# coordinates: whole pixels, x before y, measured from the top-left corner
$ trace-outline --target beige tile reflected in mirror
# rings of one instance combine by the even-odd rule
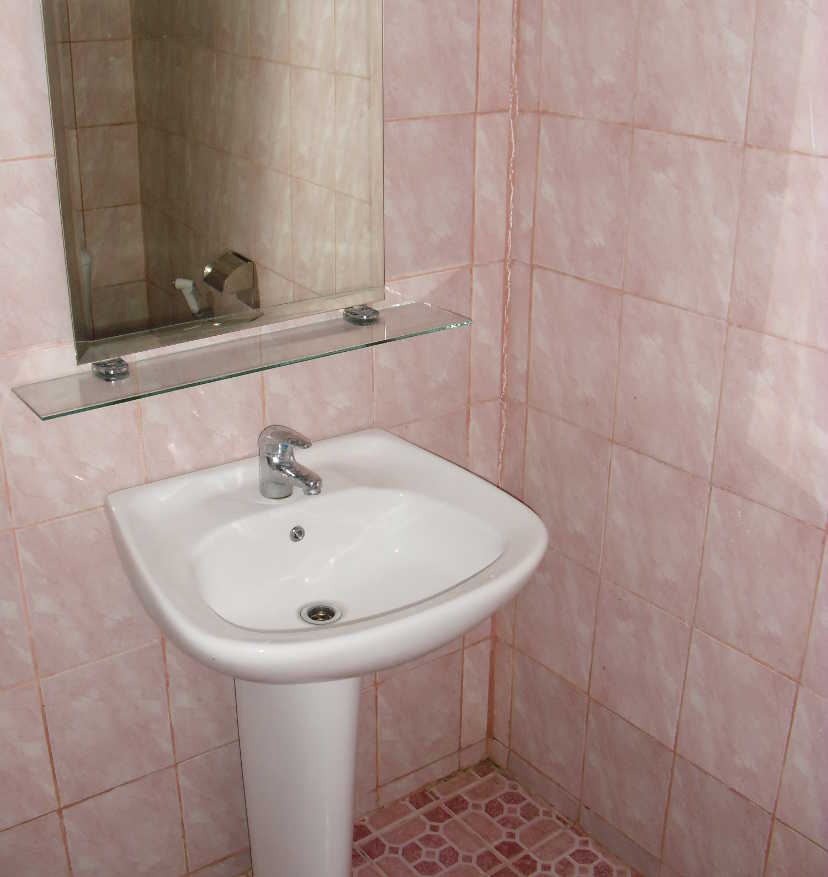
[[[217,333],[228,331],[227,318],[260,324],[384,298],[381,0],[217,0],[211,4],[183,0],[44,0],[49,79],[78,361],[92,361],[100,351],[118,352],[118,337],[124,335],[124,352],[184,341],[194,321],[215,320]],[[204,266],[229,249],[255,262],[254,287],[238,295],[213,289],[202,280]],[[178,277],[196,282],[190,301],[174,284]]]

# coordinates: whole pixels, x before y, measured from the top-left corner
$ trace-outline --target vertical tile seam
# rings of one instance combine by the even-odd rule
[[[73,875],[73,871],[63,813],[63,804],[57,776],[51,738],[46,711],[43,687],[31,622],[30,610],[27,596],[23,581],[23,575],[17,533],[13,531],[13,544],[21,602],[28,639],[34,677],[32,681],[36,684],[41,717],[41,725],[47,752],[55,797],[56,811],[64,854],[66,858],[68,873]],[[39,814],[38,818],[45,814]]]
[[[505,172],[506,178],[505,227],[500,344],[499,435],[498,439],[496,483],[503,487],[503,479],[506,433],[506,412],[509,378],[509,358],[511,343],[512,256],[516,178],[517,125],[519,116],[518,55],[518,34],[520,15],[520,0],[513,0],[511,21],[509,103],[508,119],[509,127],[509,144]]]

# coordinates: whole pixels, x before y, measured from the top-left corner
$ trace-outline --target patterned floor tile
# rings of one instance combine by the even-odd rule
[[[637,877],[636,873],[609,855],[579,829],[554,810],[532,798],[519,784],[502,773],[490,762],[483,762],[389,805],[357,821],[354,826],[353,875],[360,877],[533,877],[537,875],[555,875],[559,877]]]

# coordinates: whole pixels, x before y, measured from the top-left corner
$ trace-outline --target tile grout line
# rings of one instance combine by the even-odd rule
[[[28,596],[25,587],[18,541],[16,533],[13,537],[13,544],[21,603],[27,634],[32,665],[33,677],[27,684],[36,686],[41,720],[41,725],[47,752],[55,797],[56,811],[63,848],[69,873],[74,873],[68,844],[68,837],[64,820],[62,798],[57,776],[52,741],[47,717],[43,683],[40,674],[38,655],[33,632]]]
[[[509,366],[512,327],[511,322],[512,296],[512,256],[516,178],[516,165],[519,110],[519,54],[518,50],[520,9],[520,0],[513,0],[511,14],[509,101],[508,119],[509,127],[509,138],[506,173],[505,232],[502,295],[500,369],[498,453],[496,483],[499,487],[503,488],[506,435],[507,429],[507,403],[510,377]]]
[[[168,715],[169,730],[179,812],[181,838],[184,855],[186,872],[190,871],[189,851],[187,841],[182,789],[178,763],[176,741],[173,719],[170,676],[167,658],[167,648],[166,637],[161,636],[161,652],[165,683],[165,696]]]
[[[689,636],[673,744],[673,759],[667,794],[667,798],[660,847],[660,860],[664,860],[671,807],[673,803],[673,789],[678,763],[679,737],[684,711],[691,657],[697,630],[696,624],[701,593],[703,574],[710,536],[710,520],[713,498],[716,459],[727,369],[727,357],[737,257],[736,251],[739,237],[739,228],[742,216],[744,189],[745,161],[744,141],[747,129],[747,114],[749,110],[749,98],[748,94],[743,143],[740,152],[740,161],[736,221],[734,230],[728,291],[728,300],[722,351],[722,368],[720,376],[715,425],[708,474],[708,491],[703,538]],[[749,81],[752,81],[752,72],[755,50],[756,8],[754,8],[754,31],[751,49],[751,69]]]

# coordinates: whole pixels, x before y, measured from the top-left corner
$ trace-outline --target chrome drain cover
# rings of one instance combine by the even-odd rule
[[[322,626],[334,623],[342,617],[342,611],[334,604],[319,601],[306,604],[299,612],[300,618],[307,623],[318,626]]]

